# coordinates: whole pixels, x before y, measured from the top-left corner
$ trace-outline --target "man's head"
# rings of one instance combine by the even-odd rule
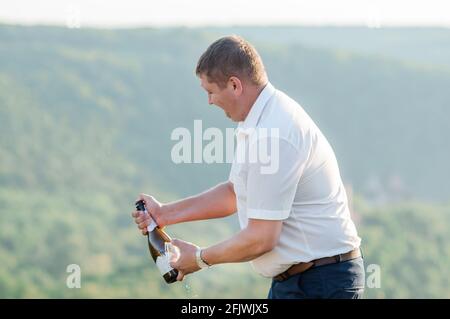
[[[234,121],[243,121],[257,97],[259,93],[267,82],[267,76],[261,58],[253,46],[241,37],[235,36],[228,36],[219,39],[210,45],[200,58],[197,64],[196,73],[200,78],[202,87],[208,92],[208,100],[209,104],[214,104],[222,108],[228,116]]]

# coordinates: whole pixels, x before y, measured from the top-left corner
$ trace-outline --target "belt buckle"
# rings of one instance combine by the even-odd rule
[[[272,278],[276,281],[279,282],[280,282],[284,281],[289,278],[289,275],[285,272],[284,272]]]

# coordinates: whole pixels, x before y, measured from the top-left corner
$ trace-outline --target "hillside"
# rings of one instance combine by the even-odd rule
[[[227,265],[190,277],[188,285],[165,286],[146,252],[145,242],[129,216],[136,196],[142,190],[165,201],[201,191],[228,177],[229,164],[173,164],[169,154],[175,142],[170,139],[171,132],[179,126],[193,130],[194,119],[203,119],[203,127],[236,127],[218,109],[209,106],[194,74],[196,60],[210,42],[230,29],[154,29],[108,30],[0,26],[0,259],[3,263],[0,273],[0,298],[43,297],[131,298],[266,297],[269,282],[252,273],[249,265]],[[378,56],[376,49],[370,52],[313,45],[301,37],[281,41],[277,32],[270,36],[264,29],[248,29],[249,39],[254,39],[274,85],[296,98],[319,125],[335,149],[345,183],[355,192],[355,211],[368,263],[380,264],[382,271],[382,288],[367,291],[368,297],[450,297],[445,272],[450,262],[449,220],[450,170],[446,169],[450,154],[450,130],[446,122],[450,117],[450,72],[438,60],[434,66],[399,56]],[[239,227],[232,216],[226,220],[173,226],[168,230],[172,235],[203,245],[212,244],[229,236]],[[71,290],[65,287],[66,265],[79,264],[83,270],[82,289]],[[346,41],[354,36],[351,30],[345,36]],[[440,30],[442,38],[448,37],[448,31]],[[309,30],[296,30],[302,35]]]

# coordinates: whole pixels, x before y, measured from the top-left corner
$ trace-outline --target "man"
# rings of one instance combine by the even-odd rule
[[[237,212],[242,230],[229,239],[212,246],[202,249],[191,243],[173,239],[173,244],[179,248],[179,257],[170,264],[179,271],[178,280],[182,280],[186,275],[216,264],[250,261],[257,272],[273,280],[268,298],[358,298],[362,296],[365,282],[363,260],[359,250],[360,240],[349,213],[346,194],[333,150],[316,125],[299,105],[282,92],[274,88],[268,80],[261,58],[253,46],[237,35],[222,38],[211,44],[198,61],[196,73],[208,95],[208,103],[221,107],[230,119],[239,123],[237,130],[237,149],[243,150],[243,156],[236,156],[232,165],[229,180],[198,195],[163,205],[150,195],[140,195],[153,219],[161,226],[197,220],[225,217]],[[264,144],[268,159],[277,162],[268,170],[267,161],[249,159],[255,153],[256,147]],[[132,215],[144,235],[150,218],[135,211]]]

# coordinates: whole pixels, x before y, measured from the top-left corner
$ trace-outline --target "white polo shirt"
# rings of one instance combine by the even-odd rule
[[[229,178],[233,184],[236,195],[239,220],[241,228],[246,228],[249,219],[282,220],[283,224],[279,241],[273,250],[255,259],[251,263],[257,272],[266,277],[276,276],[297,262],[306,262],[319,258],[345,253],[359,246],[361,241],[349,213],[346,193],[341,178],[335,154],[327,140],[312,120],[298,103],[268,83],[258,97],[245,120],[239,124],[236,130],[237,140],[237,147]]]

